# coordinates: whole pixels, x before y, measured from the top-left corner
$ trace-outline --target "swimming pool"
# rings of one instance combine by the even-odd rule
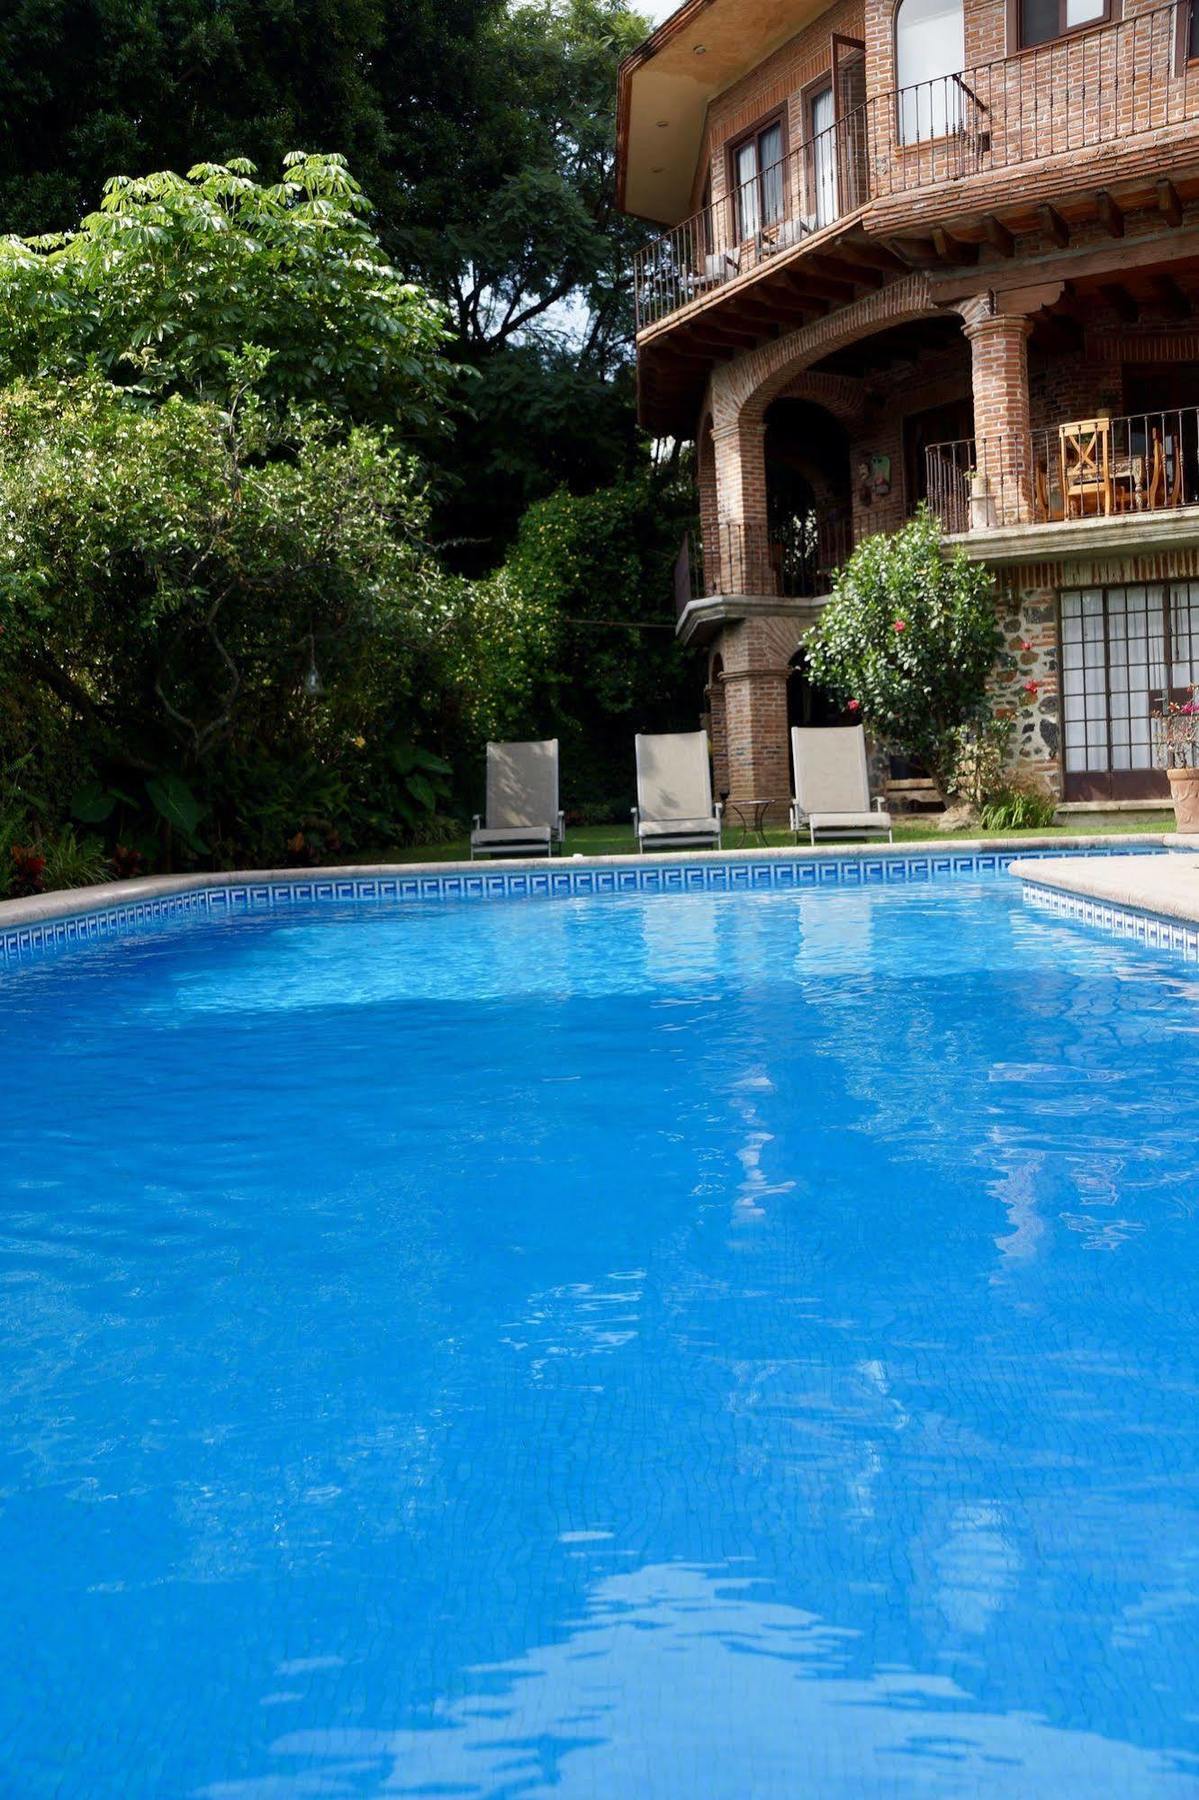
[[[1199,979],[1177,960],[1026,909],[1008,879],[911,886],[306,909],[168,926],[9,970],[0,980],[1,1586],[0,1793],[28,1796],[486,1795],[718,1800],[797,1796],[1199,1793],[1199,1421],[1196,1410]]]

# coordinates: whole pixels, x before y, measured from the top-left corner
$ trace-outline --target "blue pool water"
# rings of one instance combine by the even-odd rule
[[[889,1795],[1120,1796],[1199,1793],[1199,1418],[1197,1411],[1199,980],[1171,958],[1026,911],[1010,879],[907,888],[296,912],[159,931],[33,964],[0,976],[0,1621],[0,1794],[24,1797],[561,1796],[569,1800],[730,1800]]]

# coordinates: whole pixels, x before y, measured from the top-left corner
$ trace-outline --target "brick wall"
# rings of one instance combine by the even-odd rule
[[[714,204],[729,192],[727,146],[776,110],[785,111],[787,152],[798,148],[809,135],[804,102],[804,90],[831,71],[831,35],[863,38],[864,0],[841,0],[828,11],[711,103],[699,155],[693,195],[693,211],[700,207],[706,180],[711,177]]]

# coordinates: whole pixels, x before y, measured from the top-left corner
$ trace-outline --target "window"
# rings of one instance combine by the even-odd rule
[[[961,126],[963,88],[960,79],[965,63],[964,25],[962,0],[901,0],[896,13],[896,48],[900,141],[907,145],[946,135]],[[1063,4],[1081,4],[1083,0],[1063,0]],[[1021,0],[1022,5],[1036,4],[1038,0]]]
[[[1195,0],[1191,0],[1187,21],[1187,55],[1189,60],[1199,59],[1199,5]]]
[[[817,229],[829,224],[837,218],[839,212],[837,190],[834,93],[831,85],[813,93],[808,104],[808,115],[811,144],[811,159],[808,178],[809,186],[809,204]]]
[[[1183,699],[1199,675],[1199,583],[1182,582],[1063,592],[1061,597],[1062,695],[1066,792],[1073,799],[1149,798],[1166,790],[1154,743],[1153,714],[1165,697]]]
[[[738,234],[741,240],[755,237],[764,225],[777,223],[784,217],[783,127],[781,118],[776,118],[733,147],[731,154]]]
[[[1109,16],[1109,0],[1019,0],[1020,42],[1022,48],[1033,47],[1089,25],[1102,22]]]

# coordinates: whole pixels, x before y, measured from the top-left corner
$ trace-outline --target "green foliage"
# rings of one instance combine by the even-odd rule
[[[503,685],[511,697],[507,711],[491,719],[498,733],[545,735],[552,726],[563,742],[564,782],[574,804],[593,804],[629,789],[633,732],[642,729],[666,729],[695,724],[695,709],[687,655],[676,643],[670,606],[675,562],[693,498],[682,485],[647,475],[581,498],[563,491],[530,510],[497,586],[518,608],[520,672]]]
[[[45,862],[44,883],[49,892],[97,884],[109,879],[111,872],[102,841],[93,835],[79,839],[72,826],[66,825],[38,846]]]
[[[1054,823],[1058,803],[1046,792],[1038,786],[1010,781],[1000,788],[982,809],[980,816],[983,827],[989,830],[1008,831],[1045,829]]]
[[[0,688],[57,710],[58,730],[86,747],[89,769],[57,806],[150,854],[200,856],[209,848],[227,860],[264,843],[238,777],[247,764],[340,771],[346,811],[336,825],[345,837],[403,831],[442,800],[439,762],[403,761],[412,741],[440,729],[445,692],[459,664],[473,654],[476,703],[487,694],[487,669],[467,586],[443,575],[422,539],[427,504],[419,465],[384,432],[340,424],[313,407],[274,413],[249,389],[224,406],[175,396],[151,410],[94,376],[59,383],[19,384],[0,394],[0,505],[10,525],[0,547]],[[299,812],[279,821],[275,852],[303,823]],[[308,695],[304,678],[315,660],[322,692]]]
[[[353,315],[333,304],[334,354],[322,360],[320,338],[329,323],[324,295],[306,293],[304,271],[288,259],[296,236],[285,232],[277,294],[267,267],[278,251],[268,189],[231,189],[248,178],[242,158],[269,172],[297,147],[342,151],[373,202],[372,222],[391,262],[447,306],[454,338],[449,359],[472,366],[479,378],[440,406],[433,394],[405,396],[405,408],[454,417],[455,451],[442,457],[435,531],[461,570],[482,574],[499,564],[525,506],[565,483],[578,493],[631,475],[640,457],[631,378],[631,253],[649,228],[616,213],[614,172],[616,64],[650,29],[623,0],[403,0],[305,0],[303,5],[247,0],[114,0],[12,0],[0,36],[0,232],[69,231],[112,174],[223,165],[231,174],[198,176],[207,196],[121,185],[75,257],[109,246],[125,269],[135,316],[127,344],[101,320],[96,354],[141,353],[165,323],[171,356],[187,352],[170,328],[184,318],[173,276],[159,309],[128,268],[146,260],[135,230],[125,252],[118,207],[143,218],[196,261],[203,277],[197,295],[202,340],[238,349],[245,340],[277,348],[280,380],[291,393],[311,369],[312,392],[329,404],[341,393],[355,409],[389,404],[390,369],[372,389],[370,364],[353,343]],[[330,157],[303,162],[320,189],[294,203],[348,245],[358,209]],[[245,258],[241,232],[208,231],[203,198],[264,233],[261,257]],[[369,290],[378,274],[349,265],[345,281]],[[56,321],[34,311],[32,334],[53,333]],[[64,320],[74,350],[93,340]]]
[[[838,576],[831,599],[807,640],[811,678],[859,717],[881,741],[920,759],[947,792],[953,792],[961,750],[960,729],[984,716],[987,682],[1001,644],[990,575],[959,552],[945,556],[936,523],[926,510],[894,536],[873,535],[858,546]]]
[[[268,404],[318,398],[324,407],[423,428],[440,415],[451,384],[452,368],[440,353],[447,336],[443,319],[426,294],[393,269],[363,217],[367,204],[340,156],[288,156],[279,183],[261,186],[250,164],[197,165],[185,177],[168,172],[106,181],[101,205],[75,231],[59,236],[0,240],[0,383],[51,376],[73,378],[93,369],[154,399],[178,393],[227,400],[248,374]]]

